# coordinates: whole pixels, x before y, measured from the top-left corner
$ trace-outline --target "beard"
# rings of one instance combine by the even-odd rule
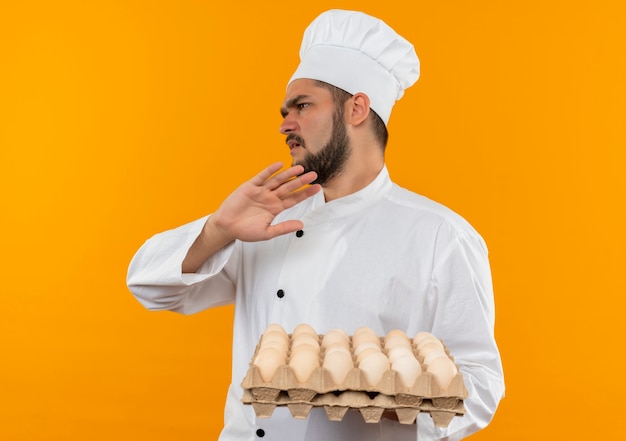
[[[302,165],[304,168],[304,173],[314,170],[317,174],[317,178],[311,184],[319,184],[323,186],[331,180],[342,173],[346,165],[350,152],[349,139],[343,119],[342,111],[333,113],[333,125],[330,139],[327,144],[323,146],[321,150],[316,153],[307,152],[303,159],[299,161],[294,161],[292,165]],[[306,147],[302,138],[296,135],[291,136],[297,140],[302,147]]]

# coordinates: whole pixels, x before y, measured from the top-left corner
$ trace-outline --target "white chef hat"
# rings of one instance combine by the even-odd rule
[[[320,80],[340,88],[353,95],[359,92],[365,93],[370,99],[370,106],[387,125],[394,102],[401,98],[405,90],[416,82],[420,74],[420,63],[412,44],[398,34],[381,20],[361,12],[334,9],[320,14],[305,30],[300,50],[300,64],[288,82],[302,78]]]

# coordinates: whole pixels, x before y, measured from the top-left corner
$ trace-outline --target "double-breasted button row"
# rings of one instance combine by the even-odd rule
[[[283,289],[279,289],[276,293],[277,297],[280,299],[282,299],[285,295],[285,293]],[[298,230],[295,234],[298,238],[303,236],[304,235],[304,231],[302,230]]]
[[[280,299],[282,299],[285,295],[285,293],[283,289],[279,289],[276,293],[277,297]],[[303,230],[299,230],[295,233],[297,237],[302,237],[304,233],[304,231]]]

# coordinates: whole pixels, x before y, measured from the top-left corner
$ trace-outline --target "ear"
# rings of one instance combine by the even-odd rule
[[[352,125],[357,126],[364,122],[368,118],[370,111],[370,99],[365,93],[359,92],[350,97],[352,98],[347,101],[348,108],[346,110],[347,122]]]

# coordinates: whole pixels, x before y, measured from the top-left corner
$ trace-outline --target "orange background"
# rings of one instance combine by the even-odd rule
[[[126,267],[137,248],[151,235],[210,213],[234,187],[274,160],[290,161],[278,128],[285,83],[296,65],[302,30],[318,13],[329,8],[360,9],[379,16],[414,43],[422,62],[422,78],[394,108],[387,160],[393,178],[402,185],[444,203],[467,218],[482,234],[490,247],[497,306],[496,330],[505,368],[507,393],[491,426],[472,438],[478,440],[580,439],[622,439],[626,433],[619,420],[626,391],[618,359],[624,334],[626,221],[626,44],[626,14],[620,1],[495,1],[439,2],[373,1],[259,2],[58,0],[5,2],[0,7],[0,160],[2,271],[0,337],[0,440],[208,440],[217,438],[229,376],[232,309],[228,306],[186,317],[145,311],[125,288]]]

